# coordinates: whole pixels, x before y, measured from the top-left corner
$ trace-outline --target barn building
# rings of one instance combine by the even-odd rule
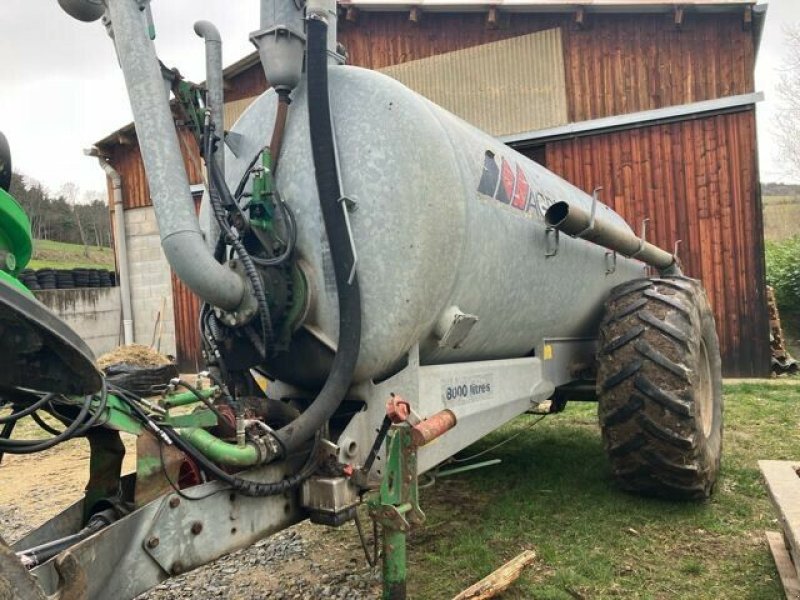
[[[619,211],[637,231],[646,222],[647,238],[666,249],[677,247],[686,274],[703,280],[715,310],[725,376],[767,376],[770,364],[769,333],[765,297],[764,247],[756,138],[754,68],[765,13],[752,2],[740,0],[685,0],[679,4],[650,0],[585,0],[577,3],[554,0],[502,0],[490,3],[425,0],[398,3],[392,0],[340,1],[339,39],[346,49],[349,64],[380,70],[492,134],[589,193],[598,188],[602,201]],[[129,124],[96,144],[121,176],[136,342],[150,343],[158,315],[163,349],[174,352],[187,370],[201,364],[197,331],[198,300],[171,274],[160,248],[148,188],[133,126]],[[256,53],[226,68],[226,128],[268,87]],[[187,171],[198,192],[203,190],[203,167],[192,137],[178,124]]]

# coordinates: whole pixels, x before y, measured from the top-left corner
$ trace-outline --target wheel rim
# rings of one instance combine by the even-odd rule
[[[711,369],[706,347],[705,341],[701,339],[700,348],[699,381],[698,381],[696,398],[699,400],[700,416],[702,426],[705,437],[709,437],[712,431],[713,425],[713,414],[714,408],[712,384],[711,383]]]

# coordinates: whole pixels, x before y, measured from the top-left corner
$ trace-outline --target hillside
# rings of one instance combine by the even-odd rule
[[[84,256],[84,247],[79,244],[74,244],[44,240],[34,240],[34,250],[33,257],[28,266],[31,269],[53,268],[60,269],[70,269],[78,267],[114,270],[114,256],[112,248],[89,246],[88,257]]]

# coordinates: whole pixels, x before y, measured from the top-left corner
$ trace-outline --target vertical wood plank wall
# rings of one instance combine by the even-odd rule
[[[173,310],[175,326],[176,357],[179,369],[183,372],[193,373],[203,369],[204,365],[202,357],[200,335],[198,327],[200,310],[200,299],[171,271],[171,278],[173,302]],[[195,210],[199,213],[201,197],[195,197]]]
[[[339,39],[347,49],[350,64],[374,69],[554,27],[561,27],[564,48],[569,120],[573,122],[752,92],[755,55],[753,34],[742,26],[742,14],[688,14],[681,29],[675,28],[671,14],[589,14],[588,28],[576,29],[572,15],[524,14],[505,15],[499,28],[487,28],[485,14],[424,13],[419,24],[409,21],[407,13],[372,13],[360,13],[355,23],[339,19]]]
[[[703,280],[716,317],[725,373],[730,376],[756,376],[768,373],[770,354],[764,283],[762,217],[755,160],[755,119],[753,110],[552,143],[547,144],[545,161],[548,168],[589,193],[597,186],[602,186],[601,199],[617,211],[638,231],[643,219],[648,218],[648,239],[664,248],[673,249],[676,240],[682,240],[679,252],[686,274]]]

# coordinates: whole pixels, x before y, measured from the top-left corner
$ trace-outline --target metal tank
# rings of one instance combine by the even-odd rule
[[[409,350],[418,342],[422,365],[529,356],[543,338],[595,337],[604,298],[614,285],[645,274],[642,262],[612,255],[599,245],[549,231],[544,219],[546,208],[560,200],[591,212],[594,198],[382,73],[341,65],[329,69],[331,103],[342,193],[351,201],[349,214],[362,293],[363,333],[354,382],[384,378],[401,367]],[[277,178],[277,188],[295,212],[298,224],[297,252],[311,287],[311,301],[307,316],[290,352],[273,368],[281,378],[312,388],[324,379],[324,369],[310,369],[308,357],[318,355],[311,342],[335,349],[338,332],[336,288],[314,180],[305,88],[303,84],[294,91]],[[226,155],[228,185],[235,186],[267,139],[276,114],[276,95],[271,89],[254,102],[231,129],[238,136],[235,156],[229,149]],[[596,219],[634,237],[625,221],[598,201]]]

